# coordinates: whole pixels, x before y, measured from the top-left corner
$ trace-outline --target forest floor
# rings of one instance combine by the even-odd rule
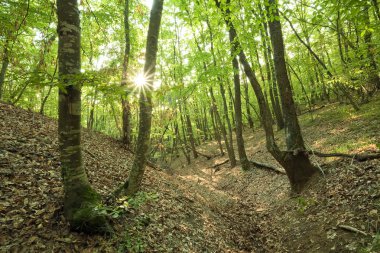
[[[228,164],[212,168],[216,164],[226,160],[227,156],[218,156],[209,160],[200,156],[189,165],[181,157],[171,163],[169,169],[155,169],[148,167],[143,183],[143,192],[133,199],[119,199],[108,206],[99,206],[100,210],[114,217],[111,221],[115,230],[115,236],[107,237],[70,232],[69,227],[62,214],[63,189],[60,174],[57,140],[57,124],[55,120],[5,104],[0,105],[0,252],[323,252],[380,252],[380,160],[360,162],[351,159],[319,158],[312,156],[312,160],[323,170],[324,176],[317,177],[302,196],[291,196],[286,176],[269,170],[254,168],[248,171],[242,171],[239,166],[231,169]],[[308,147],[323,152],[378,152],[380,147],[380,96],[362,107],[358,113],[347,106],[335,104],[329,105],[315,112],[312,120],[310,115],[300,116],[303,131]],[[84,129],[82,134],[84,163],[92,185],[105,197],[126,180],[133,158],[118,141],[104,135]],[[253,160],[275,165],[276,163],[266,150],[264,135],[261,130],[245,129],[245,142],[248,156]],[[198,147],[202,153],[218,155],[216,142],[209,142]],[[359,232],[349,231],[343,227],[356,228]],[[283,132],[279,131],[276,138],[283,139]]]

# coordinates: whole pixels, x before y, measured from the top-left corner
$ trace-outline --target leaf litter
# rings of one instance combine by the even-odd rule
[[[359,163],[348,160],[313,158],[326,173],[326,177],[317,179],[302,196],[290,197],[288,184],[285,176],[254,168],[246,173],[237,168],[230,169],[226,163],[217,171],[211,167],[225,158],[217,157],[211,160],[199,158],[189,166],[183,166],[185,160],[179,159],[170,165],[171,171],[148,168],[143,183],[143,191],[156,193],[159,198],[145,203],[138,208],[131,208],[125,213],[112,221],[116,232],[114,237],[90,236],[70,231],[62,213],[63,190],[60,174],[57,139],[57,124],[55,120],[5,104],[0,105],[0,251],[5,252],[205,252],[359,252],[372,252],[371,244],[380,227],[380,165],[378,160]],[[83,129],[83,158],[90,182],[105,198],[127,178],[133,157],[118,141],[104,135]],[[325,149],[320,151],[333,151],[334,145],[322,146],[320,141],[328,139],[331,131],[335,133],[334,138],[358,138],[358,125],[365,124],[367,129],[370,122],[355,120],[355,130],[350,130],[346,121],[344,131],[337,131],[343,122],[336,122],[303,127],[305,138],[312,147]],[[247,130],[246,139],[247,154],[253,159],[268,163],[276,164],[266,150],[262,131],[255,131],[254,135]],[[210,142],[198,148],[204,153],[217,152],[217,143]],[[339,228],[340,225],[350,226],[365,232],[368,236],[353,233]],[[379,136],[372,133],[373,143],[379,143]],[[377,148],[373,145],[368,145],[365,150]],[[371,130],[380,130],[378,126],[372,126]]]

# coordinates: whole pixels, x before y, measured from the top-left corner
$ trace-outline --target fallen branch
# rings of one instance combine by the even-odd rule
[[[267,169],[273,170],[274,172],[282,174],[286,174],[287,173],[283,170],[274,166],[267,164],[254,161],[250,161],[251,164],[257,167]]]
[[[380,153],[372,153],[354,154],[336,153],[324,153],[316,151],[310,150],[307,152],[312,155],[315,155],[319,157],[341,157],[346,158],[353,159],[359,162],[362,162],[370,160],[379,159],[380,157]]]
[[[197,154],[204,157],[208,160],[209,160],[217,156],[219,155],[210,156],[212,155],[210,155],[204,154],[198,151],[196,151]]]
[[[229,159],[226,159],[225,161],[215,164],[210,168],[216,168],[229,162]]]
[[[307,113],[314,112],[321,109],[325,107],[325,105],[322,105],[322,106],[314,108],[309,109],[300,113],[298,116],[302,115]]]
[[[352,232],[357,233],[362,235],[367,236],[368,234],[362,231],[350,226],[346,225],[338,225],[339,228]]]

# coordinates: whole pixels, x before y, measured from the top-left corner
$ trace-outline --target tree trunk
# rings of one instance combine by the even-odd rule
[[[128,88],[127,87],[128,72],[130,53],[130,49],[131,45],[130,40],[129,12],[129,0],[125,0],[124,9],[124,25],[125,47],[123,60],[122,71],[122,75],[121,86]],[[128,91],[126,91],[126,94],[121,97],[122,109],[122,141],[128,148],[131,143],[131,113],[130,104],[127,98],[128,94]]]
[[[284,45],[280,21],[277,20],[278,12],[276,0],[269,0],[269,3],[274,10],[274,12],[270,14],[276,17],[269,20],[270,35],[273,49],[275,70],[280,92],[285,126],[286,144],[288,151],[300,150],[304,151],[305,149],[303,138],[296,113],[296,109],[294,103],[291,86],[289,80],[286,67],[285,58]],[[317,171],[316,167],[311,164],[307,153],[303,152],[288,152],[284,157],[281,163],[284,167],[291,184],[292,189],[296,192],[300,192],[304,186]],[[267,10],[269,14],[269,6]]]
[[[42,116],[44,113],[44,108],[48,98],[50,98],[49,97],[54,86],[54,84],[53,82],[56,75],[58,64],[58,58],[55,63],[55,65],[54,72],[51,78],[49,87],[48,92],[44,97],[41,103],[40,109],[39,112]]]
[[[9,45],[9,39],[6,39],[6,41],[4,45],[3,53],[3,57],[2,64],[0,72],[0,101],[2,100],[3,96],[3,91],[5,79],[6,73],[9,63],[9,53],[8,49]]]
[[[372,42],[372,32],[368,30],[366,32],[365,30],[364,41],[365,42],[367,49],[367,57],[369,61],[370,68],[370,72],[369,75],[371,80],[375,85],[377,89],[380,89],[380,77],[379,77],[377,64],[375,58],[375,48]],[[363,12],[366,26],[368,28],[372,25],[370,24],[369,9],[370,5],[368,3],[364,8]]]
[[[228,108],[225,95],[225,90],[222,81],[222,79],[218,76],[219,87],[222,97],[224,114],[226,119],[228,130],[228,137],[227,132],[225,127],[225,123],[223,121],[217,108],[217,106],[215,110],[216,114],[216,118],[221,130],[226,147],[230,162],[231,168],[236,167],[236,161],[233,143],[232,136],[232,129],[228,113]],[[213,62],[214,67],[217,67],[217,63],[214,48],[214,37],[213,33],[208,17],[207,18],[206,23],[209,31],[210,37],[211,51]],[[216,105],[216,100],[213,93],[213,91],[211,88],[210,93],[212,98],[212,102],[215,107]]]
[[[284,128],[284,121],[281,106],[279,101],[277,87],[277,83],[274,71],[274,68],[272,60],[272,53],[270,45],[268,42],[269,37],[267,23],[263,22],[263,25],[261,29],[261,35],[264,48],[264,58],[267,72],[267,76],[269,88],[269,93],[272,106],[274,114],[276,120],[277,130],[280,130]],[[260,15],[264,19],[263,11],[260,3],[259,5]]]
[[[248,84],[245,78],[244,83],[244,88],[246,103],[246,109],[248,124],[251,129],[254,130],[254,125],[253,120],[251,114],[250,108],[249,93],[248,88]]]
[[[235,167],[236,165],[236,161],[235,154],[233,148],[233,147],[230,142],[230,139],[228,138],[225,126],[222,121],[218,110],[216,104],[216,100],[212,88],[210,88],[210,93],[212,100],[212,106],[215,114],[216,120],[218,124],[220,127],[225,144],[229,158],[231,166],[231,167]]]
[[[212,126],[213,127],[215,139],[217,140],[218,146],[220,150],[221,156],[225,155],[224,154],[223,145],[222,147],[221,139],[221,135],[218,127],[216,123],[215,122],[216,117],[215,114],[216,114],[213,106],[211,106],[210,110]]]
[[[239,64],[237,58],[237,54],[239,51],[239,44],[236,40],[237,36],[236,31],[232,23],[230,15],[231,11],[229,7],[230,7],[230,0],[226,1],[227,8],[224,10],[220,5],[220,1],[216,0],[216,3],[219,9],[225,14],[224,19],[229,32],[229,38],[231,46],[231,52],[234,82],[235,99],[234,104],[235,114],[236,136],[239,157],[243,170],[249,170],[250,164],[245,151],[243,135],[242,115],[241,104],[241,94],[240,85],[239,68]]]
[[[64,200],[64,214],[72,229],[82,231],[89,233],[110,233],[111,229],[104,216],[93,210],[101,203],[101,198],[99,194],[94,191],[89,182],[82,162],[81,145],[81,85],[78,79],[80,72],[81,63],[80,58],[80,20],[78,6],[76,0],[58,0],[57,3],[59,44],[58,47],[59,71],[59,77],[62,87],[59,91],[59,104],[58,127],[60,156],[65,195]]]
[[[185,114],[185,119],[187,131],[189,142],[190,140],[190,144],[194,159],[198,158],[198,154],[196,150],[195,143],[195,139],[194,137],[192,125],[189,113],[185,102],[184,106],[186,107],[184,108]]]
[[[133,195],[140,189],[145,169],[145,165],[147,160],[147,155],[150,144],[151,118],[152,118],[152,91],[153,87],[156,64],[157,51],[159,34],[163,5],[163,0],[154,0],[153,5],[151,10],[146,49],[144,70],[144,74],[147,78],[146,87],[144,87],[144,92],[140,93],[139,107],[140,105],[139,128],[136,151],[135,157],[129,177],[129,180],[125,183],[126,193],[128,195]]]

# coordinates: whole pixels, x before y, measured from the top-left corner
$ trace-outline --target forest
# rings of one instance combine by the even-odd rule
[[[3,0],[0,6],[0,252],[322,252],[345,252],[380,253],[380,5],[377,0],[109,0]]]

